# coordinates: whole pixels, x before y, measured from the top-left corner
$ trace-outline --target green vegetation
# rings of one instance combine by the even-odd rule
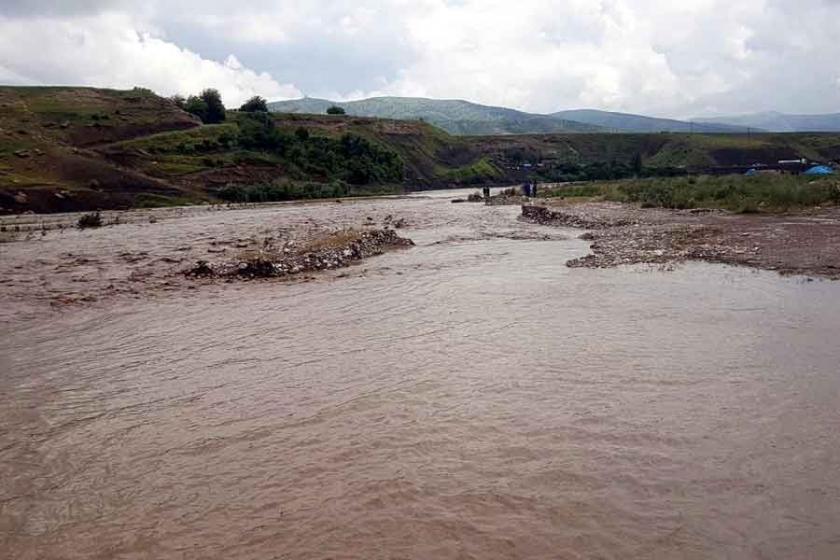
[[[488,180],[498,180],[502,179],[503,173],[487,158],[483,158],[473,164],[451,169],[441,169],[439,173],[440,178],[464,185],[479,184],[488,182]]]
[[[345,115],[346,113],[345,108],[344,110],[341,106],[334,105],[327,108],[326,113],[326,114],[331,115]]]
[[[640,156],[636,156],[629,163],[610,161],[605,162],[599,161],[588,163],[561,163],[537,170],[535,174],[539,179],[548,182],[568,182],[614,180],[638,177],[669,177],[687,175],[686,169],[674,167],[646,167],[642,165]]]
[[[197,96],[191,95],[179,106],[188,112],[195,115],[200,118],[203,123],[208,124],[215,124],[225,121],[226,113],[220,94],[216,89],[209,88],[204,90]],[[183,98],[176,96],[173,100],[177,105]]]
[[[220,200],[217,193],[227,185],[246,189],[245,194],[232,196],[245,199],[334,196],[336,185],[347,184],[352,195],[360,191],[514,184],[527,180],[558,182],[694,174],[716,166],[748,166],[760,162],[804,158],[826,162],[840,161],[840,134],[691,135],[679,134],[562,134],[456,137],[426,122],[355,117],[352,103],[342,103],[350,115],[323,115],[329,103],[315,115],[264,113],[259,98],[242,106],[248,110],[227,112],[222,123],[206,124],[178,107],[193,104],[201,118],[214,120],[207,112],[209,106],[221,107],[221,99],[213,94],[168,100],[141,89],[122,91],[88,88],[0,87],[0,212],[80,211]],[[463,102],[451,102],[459,118],[469,119],[473,107]]]
[[[740,213],[763,212],[777,212],[828,204],[840,204],[840,181],[833,178],[814,179],[802,176],[780,175],[763,175],[750,177],[729,175],[731,176],[710,176],[645,179],[562,186],[543,190],[540,196],[565,198],[589,197],[622,202],[636,203],[644,207],[657,207],[677,209],[704,208],[718,208]]]
[[[518,134],[577,132],[595,132],[602,128],[554,116],[533,114],[501,107],[486,106],[461,100],[440,100],[420,98],[392,97],[378,97],[356,101],[342,102],[341,107],[348,115],[428,122],[452,134],[463,135]],[[269,104],[270,110],[282,113],[321,114],[338,103],[328,100],[312,98],[276,102]]]
[[[277,181],[267,184],[241,185],[228,185],[220,190],[215,194],[221,199],[229,202],[244,203],[282,201],[310,199],[387,195],[400,194],[403,188],[397,186],[376,186],[358,187],[339,181],[328,183],[296,183],[289,181]]]
[[[263,98],[259,96],[253,96],[242,105],[239,110],[243,112],[268,112],[267,101]]]
[[[349,131],[337,137],[310,134],[309,130],[299,127],[293,131],[281,129],[269,114],[261,112],[235,114],[226,124],[206,126],[196,129],[166,133],[124,143],[120,147],[124,149],[139,149],[159,157],[148,164],[147,171],[158,176],[184,175],[210,168],[220,168],[236,165],[263,166],[282,166],[287,177],[296,180],[326,182],[341,181],[356,185],[402,183],[404,176],[404,164],[398,153],[378,143]]]
[[[101,216],[99,212],[83,214],[77,221],[77,227],[80,229],[97,228],[102,226],[103,222]]]

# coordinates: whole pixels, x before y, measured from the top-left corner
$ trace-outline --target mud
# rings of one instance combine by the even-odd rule
[[[840,280],[840,208],[819,208],[804,212],[780,215],[734,214],[722,211],[703,209],[687,210],[643,209],[636,206],[605,202],[559,203],[548,205],[522,205],[522,219],[533,223],[587,229],[584,239],[592,242],[591,254],[569,261],[568,266],[575,267],[600,268],[642,263],[667,265],[694,259],[777,271],[784,274],[798,274]]]

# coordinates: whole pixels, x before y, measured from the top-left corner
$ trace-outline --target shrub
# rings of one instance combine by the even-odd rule
[[[97,212],[85,214],[80,217],[77,222],[77,226],[79,229],[96,228],[101,227],[103,223],[100,212]]]
[[[267,101],[263,98],[259,96],[253,96],[242,105],[239,110],[243,112],[247,112],[251,113],[258,112],[263,112],[267,113],[269,111]]]
[[[206,102],[200,96],[191,95],[186,99],[183,109],[196,116],[204,122],[206,122],[207,108]]]
[[[206,124],[213,124],[223,122],[226,116],[220,93],[215,89],[209,88],[202,91],[199,96],[193,95],[187,98],[183,108],[187,111],[197,116]]]
[[[345,115],[346,113],[345,109],[341,107],[334,105],[325,110],[328,115]]]
[[[225,108],[222,102],[221,96],[218,90],[210,88],[202,90],[201,97],[207,106],[206,117],[203,119],[205,123],[219,123],[224,121],[226,116],[225,112]]]
[[[171,97],[170,100],[174,104],[180,109],[185,110],[187,101],[182,95],[176,94]]]

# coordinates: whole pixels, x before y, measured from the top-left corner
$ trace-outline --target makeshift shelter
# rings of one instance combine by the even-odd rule
[[[816,176],[821,176],[830,175],[834,174],[834,170],[830,167],[825,165],[818,165],[811,168],[804,172],[805,175]]]

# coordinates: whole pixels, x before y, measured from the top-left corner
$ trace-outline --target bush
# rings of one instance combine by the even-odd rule
[[[269,111],[267,101],[263,98],[259,96],[253,96],[242,105],[239,110],[243,112],[250,112],[248,113],[261,112],[266,113]]]
[[[840,185],[836,180],[828,179],[813,180],[805,177],[770,175],[753,177],[735,176],[649,179],[597,185],[603,197],[607,199],[637,203],[644,207],[660,207],[678,209],[699,208],[719,208],[741,213],[750,213],[762,211],[782,211],[819,205],[840,203]]]
[[[197,116],[206,124],[213,124],[223,122],[226,115],[225,110],[220,93],[215,89],[209,88],[202,91],[199,96],[193,95],[187,98],[183,108],[187,111]]]
[[[209,88],[202,91],[201,97],[207,106],[206,117],[202,120],[206,123],[219,123],[224,121],[226,116],[225,109],[219,91],[215,89]]]
[[[100,212],[96,211],[98,212],[85,214],[80,217],[77,222],[77,226],[79,229],[96,228],[101,227],[103,223]]]
[[[328,115],[345,115],[346,113],[345,109],[341,107],[334,105],[325,110]]]
[[[183,109],[196,116],[204,122],[207,114],[207,104],[200,96],[191,95],[185,101]]]

